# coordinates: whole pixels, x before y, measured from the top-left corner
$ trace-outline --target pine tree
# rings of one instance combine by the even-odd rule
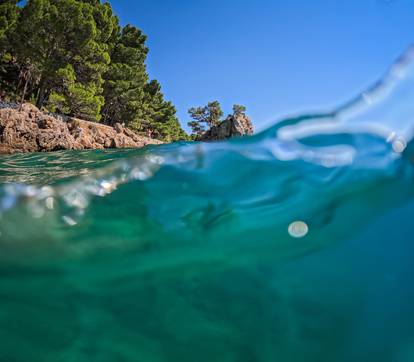
[[[148,134],[160,139],[167,141],[186,140],[188,137],[182,129],[176,117],[176,110],[172,103],[164,100],[164,97],[161,91],[161,87],[157,80],[152,80],[144,87],[144,97],[142,119],[144,120],[142,127]]]
[[[102,75],[106,70],[110,60],[109,55],[109,47],[106,42],[111,36],[116,24],[116,18],[112,16],[109,6],[103,4],[91,5],[82,1],[70,0],[29,0],[21,14],[14,40],[16,56],[21,66],[21,72],[26,74],[26,86],[29,82],[35,94],[37,107],[47,104],[50,94],[57,94],[59,90],[64,88],[60,75],[62,69],[72,66],[75,74],[73,92],[59,94],[67,99],[73,96],[73,103],[82,103],[82,96],[88,104],[94,103],[92,107],[78,107],[70,109],[70,113],[76,116],[98,120],[100,116],[100,109],[103,104],[102,91],[103,80]]]
[[[105,78],[105,104],[103,112],[105,122],[111,124],[121,121],[133,130],[144,133],[150,136],[169,141],[185,139],[186,135],[175,116],[176,112],[175,108],[171,103],[164,100],[160,85],[155,79],[149,82],[145,64],[148,49],[145,44],[146,37],[140,30],[128,24],[123,28],[118,40],[111,54],[111,63]]]
[[[138,123],[144,94],[144,87],[148,78],[144,64],[148,50],[145,44],[146,38],[138,28],[128,25],[122,29],[122,32],[111,53],[111,64],[105,76],[105,88],[104,92],[105,100],[105,106],[103,110],[103,118],[106,123],[111,124],[121,121],[128,125]]]
[[[187,123],[192,130],[195,135],[200,135],[206,131],[206,127],[210,128],[216,126],[220,124],[223,113],[220,103],[217,101],[213,101],[202,107],[194,107],[189,109],[188,112],[193,120]]]
[[[246,110],[246,107],[242,105],[235,104],[234,106],[233,104],[233,115],[234,117],[245,114]]]
[[[5,98],[6,94],[10,97],[15,97],[18,77],[18,67],[11,53],[13,49],[10,45],[10,36],[14,33],[19,14],[19,9],[16,4],[20,1],[14,0],[2,0],[0,3],[0,98]]]

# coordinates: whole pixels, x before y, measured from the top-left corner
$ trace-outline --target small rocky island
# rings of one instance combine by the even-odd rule
[[[254,131],[253,125],[250,118],[244,113],[229,115],[226,119],[222,121],[217,125],[213,126],[208,130],[203,133],[199,136],[198,140],[203,141],[209,141],[222,140],[230,138],[237,137],[248,136],[253,135]]]

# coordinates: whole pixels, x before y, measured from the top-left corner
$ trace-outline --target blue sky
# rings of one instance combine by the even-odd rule
[[[123,24],[132,23],[147,33],[150,52],[147,62],[150,76],[160,81],[167,99],[171,100],[177,107],[179,117],[184,125],[189,120],[187,109],[192,106],[205,104],[211,100],[220,100],[225,112],[230,112],[233,103],[245,104],[257,129],[261,129],[280,117],[306,111],[329,109],[359,92],[383,74],[392,61],[414,41],[414,0],[314,0],[237,0],[112,0],[111,4]]]

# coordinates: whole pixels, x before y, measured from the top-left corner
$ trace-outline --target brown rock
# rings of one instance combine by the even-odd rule
[[[118,123],[115,128],[100,124],[63,116],[46,114],[40,111],[33,105],[26,103],[20,109],[12,108],[6,108],[0,109],[0,153],[33,152],[43,151],[95,149],[128,147],[133,148],[142,147],[149,144],[159,144],[163,142],[138,135]]]
[[[118,133],[123,133],[124,131],[124,127],[119,123],[115,123],[114,128]]]
[[[252,123],[249,117],[244,114],[240,114],[236,115],[231,115],[229,116],[217,126],[214,126],[209,130],[200,136],[198,140],[203,141],[207,141],[222,140],[234,137],[238,137],[252,135],[254,131]]]
[[[20,110],[27,113],[35,113],[33,114],[40,112],[40,110],[34,105],[30,103],[25,103],[21,105]]]

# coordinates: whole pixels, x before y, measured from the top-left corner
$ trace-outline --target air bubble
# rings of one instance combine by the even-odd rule
[[[308,225],[304,222],[302,221],[296,221],[292,223],[291,223],[288,228],[288,231],[291,236],[295,238],[301,238],[307,235],[309,231]]]

